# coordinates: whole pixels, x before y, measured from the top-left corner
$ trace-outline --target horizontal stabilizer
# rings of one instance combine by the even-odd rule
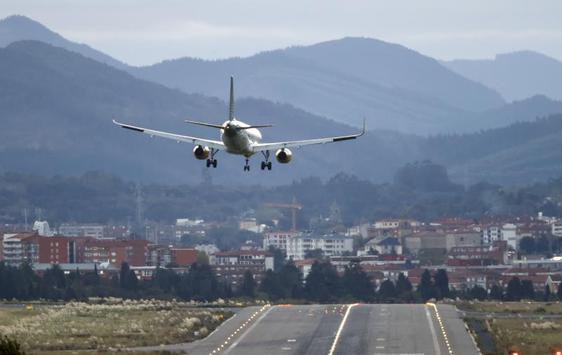
[[[253,125],[245,127],[239,127],[239,129],[243,129],[258,128],[262,128],[273,127],[273,125],[269,124],[267,125]]]
[[[184,121],[187,123],[197,125],[214,128],[221,129],[224,127],[222,125],[206,123],[202,122],[187,120]]]

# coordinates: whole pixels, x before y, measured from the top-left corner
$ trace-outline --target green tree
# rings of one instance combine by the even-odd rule
[[[298,268],[297,268],[292,260],[289,260],[281,269],[278,274],[281,286],[283,290],[284,298],[288,298],[297,299],[303,297],[303,285],[302,274]]]
[[[506,298],[511,301],[520,301],[522,296],[522,292],[521,288],[522,288],[520,279],[517,277],[513,277],[508,283],[506,293]]]
[[[532,237],[527,236],[520,239],[520,248],[523,253],[527,254],[531,254],[535,252],[535,239]]]
[[[274,271],[278,271],[282,268],[285,263],[285,256],[282,250],[273,246],[269,246],[269,252],[273,254],[274,264],[273,269]]]
[[[342,279],[342,283],[345,291],[351,295],[355,299],[365,302],[369,302],[373,301],[375,294],[374,287],[369,276],[364,272],[359,263],[352,263],[345,268],[344,274]]]
[[[329,261],[320,262],[315,261],[311,267],[311,269],[306,279],[305,288],[305,295],[308,300],[323,303],[337,301],[341,294],[341,287],[340,280],[335,269]]]
[[[255,297],[256,283],[254,277],[254,276],[250,270],[246,270],[243,275],[243,279],[242,284],[240,288],[240,294],[245,297],[251,298]]]
[[[267,270],[264,275],[260,286],[260,290],[268,295],[269,299],[273,300],[277,300],[285,296],[283,288],[281,284],[280,278],[278,273],[277,273],[272,270]]]
[[[401,295],[407,292],[411,292],[413,288],[411,283],[407,277],[401,272],[398,277],[396,284],[396,290],[399,295]]]
[[[138,284],[138,280],[134,271],[130,269],[128,262],[123,262],[121,266],[120,273],[119,282],[121,288],[127,291],[136,291]]]
[[[435,286],[437,290],[437,298],[440,299],[449,297],[449,285],[448,276],[446,270],[442,269],[438,269],[434,276],[435,284]]]
[[[396,289],[394,284],[391,280],[387,279],[381,283],[381,284],[379,288],[378,293],[377,295],[379,300],[383,302],[388,302],[392,301],[396,298],[397,294]]]
[[[531,280],[522,280],[521,283],[521,298],[532,300],[535,298],[534,286]]]
[[[549,301],[551,299],[552,295],[552,293],[549,285],[547,284],[546,283],[544,290],[544,301]]]
[[[487,297],[487,291],[483,287],[476,285],[474,287],[470,289],[468,293],[471,299],[477,299],[481,301],[486,299]]]
[[[183,290],[187,292],[183,294],[196,300],[207,301],[211,301],[217,299],[219,296],[219,284],[213,271],[209,265],[195,263],[190,266],[189,271],[181,282],[184,286]]]
[[[433,284],[430,272],[426,269],[422,274],[420,282],[418,286],[418,291],[421,297],[424,302],[432,298],[436,298],[436,289],[434,284]]]
[[[503,291],[501,287],[499,285],[495,284],[494,284],[491,289],[489,295],[491,299],[496,300],[502,300],[503,298]]]

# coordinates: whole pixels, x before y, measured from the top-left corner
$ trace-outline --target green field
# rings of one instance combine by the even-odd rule
[[[205,336],[233,314],[219,310],[199,309],[179,302],[146,300],[142,301],[114,300],[110,303],[92,304],[74,302],[58,306],[37,306],[30,310],[23,308],[0,308],[0,334],[6,335],[19,341],[25,350],[32,353],[50,353],[66,350],[79,350],[114,351],[130,347],[188,342]]]

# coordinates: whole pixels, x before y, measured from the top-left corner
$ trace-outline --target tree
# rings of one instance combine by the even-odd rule
[[[557,294],[558,300],[562,301],[562,284],[559,284],[557,291]]]
[[[341,294],[341,286],[339,278],[335,269],[329,261],[321,262],[315,261],[311,267],[311,269],[306,279],[305,290],[305,295],[308,300],[310,300],[322,303],[336,301]]]
[[[496,300],[502,300],[503,298],[503,291],[499,285],[494,284],[491,289],[489,295],[491,299]]]
[[[217,299],[219,296],[219,286],[215,274],[209,265],[195,263],[190,266],[189,271],[182,281],[181,280],[184,296],[195,299],[195,300],[206,301],[211,301]]]
[[[254,276],[250,270],[247,270],[244,272],[242,284],[240,288],[240,293],[242,296],[251,298],[255,297],[256,282],[255,281]]]
[[[387,279],[381,283],[381,284],[378,291],[378,299],[384,302],[388,302],[391,301],[395,299],[397,295],[396,293],[396,289],[394,284],[391,280]]]
[[[303,285],[302,274],[298,268],[297,268],[292,260],[289,260],[281,269],[279,272],[279,279],[285,298],[291,298],[295,299],[303,297]]]
[[[273,271],[278,271],[282,268],[285,263],[285,256],[282,250],[273,246],[269,246],[269,252],[273,254],[274,264]]]
[[[422,274],[420,282],[418,286],[418,293],[419,291],[421,297],[424,302],[432,298],[436,297],[436,289],[432,281],[431,275],[429,271],[429,270],[426,269]]]
[[[536,249],[535,243],[535,239],[532,237],[527,236],[520,239],[520,249],[526,254],[531,254],[535,252],[535,247]]]
[[[474,287],[469,290],[469,294],[470,298],[475,299],[477,299],[481,301],[486,299],[487,297],[487,291],[483,287],[476,285]]]
[[[128,291],[136,291],[137,289],[138,280],[133,270],[131,270],[127,262],[123,262],[121,266],[119,281],[121,288]]]
[[[535,298],[534,286],[531,280],[522,280],[521,283],[521,298],[532,300]]]
[[[506,293],[506,298],[511,301],[520,301],[522,296],[521,293],[521,282],[519,278],[517,277],[513,277],[508,283]]]
[[[397,296],[401,298],[403,301],[407,301],[410,302],[414,300],[414,296],[412,292],[413,288],[413,287],[411,283],[408,278],[403,274],[405,273],[400,273],[397,280],[396,285],[396,290]]]
[[[440,269],[435,273],[434,277],[435,281],[435,286],[437,290],[437,298],[442,299],[440,298],[445,298],[449,297],[449,287],[448,276],[445,269]]]
[[[197,254],[196,262],[200,265],[209,265],[209,258],[207,254],[203,251],[199,251]]]
[[[274,272],[273,270],[267,270],[264,275],[260,287],[260,291],[266,293],[271,300],[276,300],[284,297],[283,289],[280,281],[279,274]]]
[[[307,250],[304,255],[305,259],[322,259],[324,255],[322,249],[310,249],[312,250]]]
[[[552,295],[551,290],[549,284],[546,284],[544,290],[544,301],[548,301],[550,300]]]
[[[344,288],[346,292],[350,294],[354,299],[366,302],[371,302],[374,298],[375,294],[373,285],[369,276],[364,272],[359,263],[352,263],[345,268],[344,274],[342,279],[342,283]]]

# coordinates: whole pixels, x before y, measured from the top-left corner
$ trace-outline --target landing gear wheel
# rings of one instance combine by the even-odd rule
[[[213,158],[212,163],[213,168],[216,168],[218,163],[216,159],[214,159]]]
[[[211,166],[212,162],[210,159],[207,159],[206,162],[206,167],[209,168]]]
[[[272,168],[272,163],[270,162],[269,161],[266,165],[268,170],[270,171]]]
[[[244,171],[250,171],[249,159],[246,159],[245,162]]]
[[[262,161],[261,164],[261,170],[263,170],[267,167],[265,166],[269,166],[265,163],[267,162]]]

